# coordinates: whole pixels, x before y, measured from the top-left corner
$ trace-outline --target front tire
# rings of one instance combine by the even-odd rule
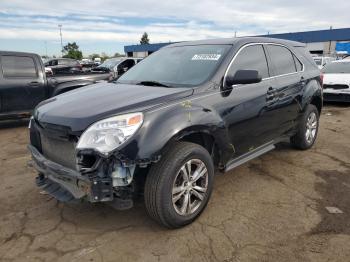
[[[312,147],[317,137],[319,126],[319,114],[318,110],[314,105],[310,104],[309,104],[306,109],[300,120],[300,121],[297,132],[292,138],[291,136],[291,144],[295,147],[302,150],[306,150]]]
[[[198,217],[205,208],[209,200],[213,186],[214,168],[212,159],[207,150],[199,145],[187,142],[178,142],[170,146],[159,162],[152,166],[146,179],[144,196],[146,209],[150,217],[162,225],[169,228],[178,228],[191,223]]]

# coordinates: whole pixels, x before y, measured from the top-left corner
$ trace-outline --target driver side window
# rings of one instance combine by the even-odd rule
[[[231,65],[228,71],[228,75],[230,76],[234,76],[237,71],[240,70],[254,70],[258,71],[260,75],[263,79],[269,77],[269,73],[268,66],[264,49],[263,49],[262,45],[253,45],[245,47],[238,53],[238,54]]]

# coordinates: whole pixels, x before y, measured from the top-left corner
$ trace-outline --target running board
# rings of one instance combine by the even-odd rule
[[[256,149],[241,156],[228,162],[227,166],[226,164],[225,172],[227,172],[247,162],[264,154],[274,149],[275,149],[274,141],[270,143],[266,144],[257,148]]]

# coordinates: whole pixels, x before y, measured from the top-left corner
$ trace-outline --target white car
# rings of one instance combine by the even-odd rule
[[[313,58],[315,62],[319,68],[320,69],[322,69],[325,65],[334,61],[335,61],[335,58],[333,57],[326,57],[317,56],[313,57]]]
[[[326,65],[323,69],[323,95],[324,101],[333,101],[346,102],[350,102],[350,60],[337,60],[339,61],[334,61]]]

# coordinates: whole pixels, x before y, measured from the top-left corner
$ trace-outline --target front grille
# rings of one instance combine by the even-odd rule
[[[323,95],[324,101],[335,102],[350,102],[350,94],[338,94],[324,93]]]
[[[75,147],[75,143],[71,141],[66,140],[68,141],[45,136],[42,132],[41,136],[42,154],[48,159],[54,162],[71,169],[76,169],[76,160]]]
[[[342,84],[338,84],[332,85],[324,84],[323,87],[325,89],[329,89],[327,88],[332,89],[348,89],[349,87],[348,85]]]

